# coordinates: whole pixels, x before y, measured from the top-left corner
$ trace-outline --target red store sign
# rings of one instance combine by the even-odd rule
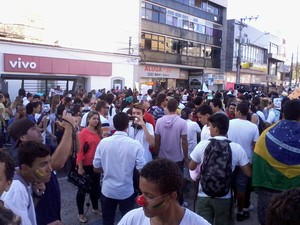
[[[110,63],[93,61],[81,60],[68,59],[45,57],[22,55],[8,54],[4,54],[4,72],[17,72],[34,73],[57,74],[64,74],[96,76],[112,76],[112,64]]]

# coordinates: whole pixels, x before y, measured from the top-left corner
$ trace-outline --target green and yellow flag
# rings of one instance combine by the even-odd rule
[[[261,135],[256,144],[253,157],[253,164],[252,185],[255,187],[263,187],[281,191],[297,187],[300,187],[300,123],[295,121],[282,120],[275,125],[265,130]]]

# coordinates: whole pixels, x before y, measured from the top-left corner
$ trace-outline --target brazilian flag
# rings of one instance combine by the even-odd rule
[[[300,123],[296,121],[282,120],[277,123],[273,126],[265,130],[261,135],[255,146],[252,164],[253,168],[252,179],[252,185],[255,187],[263,187],[281,191],[297,187],[300,187]]]

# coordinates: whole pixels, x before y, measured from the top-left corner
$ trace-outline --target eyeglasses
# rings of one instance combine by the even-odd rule
[[[96,105],[98,103],[93,103],[95,102],[91,103],[89,104],[91,105]]]
[[[104,107],[102,108],[109,109],[109,107],[108,107]]]

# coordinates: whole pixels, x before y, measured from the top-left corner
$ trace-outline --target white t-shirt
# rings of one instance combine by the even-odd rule
[[[265,123],[266,119],[265,116],[263,112],[258,110],[256,113]]]
[[[245,150],[248,157],[250,161],[252,160],[253,150],[253,142],[257,141],[259,137],[259,133],[258,126],[255,124],[247,120],[239,119],[231,119],[229,123],[229,129],[227,135],[229,140],[230,140],[241,145],[244,150]]]
[[[4,202],[4,206],[9,209],[10,209],[17,215],[21,217],[22,221],[22,225],[37,225],[36,218],[35,209],[32,197],[27,193],[32,193],[31,188],[32,187],[26,187],[23,183],[18,180],[13,180],[13,181],[8,192],[4,192],[1,197],[1,200],[5,201]]]
[[[186,122],[187,122],[188,130],[187,136],[188,144],[188,157],[193,150],[197,144],[197,134],[201,132],[201,130],[199,126],[196,122],[192,121],[189,119],[187,119]]]
[[[232,153],[232,172],[235,168],[235,166],[245,166],[248,162],[249,164],[249,160],[244,150],[241,145],[238,144],[230,141],[230,145]],[[193,161],[199,164],[202,164],[204,157],[205,150],[207,146],[210,142],[209,140],[204,140],[199,143],[198,144],[193,151],[190,156]],[[202,191],[202,187],[200,183],[199,182],[198,196],[203,197],[209,197]],[[227,138],[223,136],[216,136],[213,138],[220,140],[226,140]],[[220,198],[225,198],[227,199],[231,197],[231,191],[229,191],[227,195]]]
[[[207,139],[211,138],[209,127],[206,125],[204,125],[201,131],[201,141],[205,140],[209,140]]]
[[[119,225],[151,225],[150,220],[150,218],[145,216],[144,212],[142,207],[138,208],[137,208],[130,211],[126,214],[124,216],[118,224]],[[183,217],[179,225],[211,225],[206,220],[197,214],[186,208],[185,207],[185,212]]]
[[[149,149],[149,144],[147,140],[146,136],[143,129],[141,129],[139,130],[134,128],[130,125],[128,128],[128,136],[136,140],[137,140],[141,143],[144,148],[144,156],[146,163],[152,160],[152,155]],[[148,131],[150,135],[154,137],[154,130],[152,124],[148,123],[146,123],[146,128]]]
[[[272,124],[273,124],[279,121],[280,117],[280,111],[273,108],[269,110],[269,112],[268,116],[266,120],[267,123]]]

